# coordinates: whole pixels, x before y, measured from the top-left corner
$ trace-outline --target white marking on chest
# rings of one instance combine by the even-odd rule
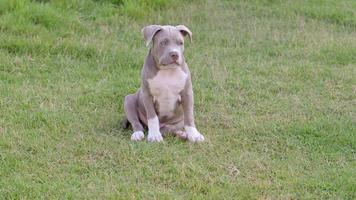
[[[184,89],[186,82],[187,78],[187,74],[182,71],[181,68],[177,68],[173,69],[167,69],[158,71],[158,72],[154,78],[148,80],[150,91],[154,99],[154,102],[158,102],[159,106],[159,116],[170,116],[173,112],[177,101],[180,101],[181,95],[180,97],[180,92]]]

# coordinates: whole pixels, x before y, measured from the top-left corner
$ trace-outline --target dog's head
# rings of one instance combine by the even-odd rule
[[[143,28],[142,31],[147,46],[152,42],[153,44],[151,50],[152,55],[157,63],[159,68],[163,69],[170,68],[174,68],[183,64],[184,58],[183,60],[184,44],[184,36],[188,35],[191,42],[192,38],[192,33],[187,27],[183,25],[173,26],[150,25]]]

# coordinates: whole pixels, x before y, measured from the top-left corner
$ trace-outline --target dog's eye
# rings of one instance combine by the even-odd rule
[[[183,43],[184,42],[180,41],[179,40],[178,45],[183,45]]]
[[[164,40],[160,42],[160,46],[164,46],[168,45],[169,40],[168,42],[168,40]]]

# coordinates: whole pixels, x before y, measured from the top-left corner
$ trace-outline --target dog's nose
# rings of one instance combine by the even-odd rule
[[[179,57],[178,54],[178,52],[174,51],[170,52],[169,54],[172,59],[172,60],[177,61]]]

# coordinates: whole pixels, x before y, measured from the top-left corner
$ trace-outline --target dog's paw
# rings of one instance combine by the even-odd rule
[[[151,132],[149,131],[147,138],[148,141],[151,142],[162,142],[163,140],[162,134],[159,132]]]
[[[131,136],[131,140],[134,141],[139,141],[144,139],[144,137],[145,137],[143,132],[141,131],[138,131],[134,132]]]
[[[185,131],[180,130],[175,132],[174,131],[174,135],[179,138],[183,140],[186,140],[187,139],[187,135]]]
[[[193,142],[201,142],[205,140],[204,136],[198,132],[198,130],[194,127],[186,126],[185,128],[186,134],[188,141]]]

